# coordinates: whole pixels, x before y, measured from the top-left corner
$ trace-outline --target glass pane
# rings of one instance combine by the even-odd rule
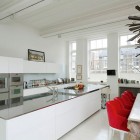
[[[120,45],[123,46],[127,45],[127,36],[121,36],[120,39]]]
[[[14,89],[14,94],[20,94],[21,93],[20,89]]]
[[[96,49],[96,41],[90,41],[91,50],[92,49]]]
[[[0,88],[5,88],[5,84],[7,84],[5,82],[5,78],[0,78]]]
[[[107,46],[107,39],[103,39],[103,47],[106,48]]]
[[[89,69],[93,72],[103,72],[104,70],[104,73],[107,68],[107,50],[100,50],[98,51],[91,51],[90,56],[90,68]]]
[[[97,48],[102,48],[103,44],[102,45],[102,40],[97,40]]]
[[[20,77],[12,77],[12,82],[20,82]]]
[[[76,56],[76,52],[74,52],[73,51],[72,56]]]
[[[122,72],[133,73],[137,71],[138,73],[138,69],[140,68],[140,57],[135,57],[136,55],[140,53],[140,49],[130,48],[121,48],[120,51],[120,71]]]
[[[72,43],[72,51],[75,50],[76,50],[76,43]]]

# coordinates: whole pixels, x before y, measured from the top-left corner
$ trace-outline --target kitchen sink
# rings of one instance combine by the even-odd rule
[[[49,92],[45,93],[39,94],[27,96],[24,97],[24,101],[29,100],[35,99],[48,96],[52,96],[52,93],[47,93]]]

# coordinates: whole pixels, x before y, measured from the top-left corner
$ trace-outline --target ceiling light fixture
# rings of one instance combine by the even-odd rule
[[[133,33],[137,33],[137,34],[133,36],[133,37],[128,40],[128,41],[132,41],[136,39],[138,39],[137,42],[138,44],[135,45],[139,45],[134,49],[140,48],[140,22],[136,23],[136,21],[140,21],[140,17],[138,16],[129,16],[128,18],[129,20],[133,20],[132,24],[128,24],[125,26],[129,26],[129,30],[133,32]],[[140,6],[136,5],[138,6],[135,6],[135,8],[136,10],[140,11]],[[140,56],[140,54],[137,54],[136,57]]]

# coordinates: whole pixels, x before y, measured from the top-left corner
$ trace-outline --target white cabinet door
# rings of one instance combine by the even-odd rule
[[[24,73],[45,73],[45,63],[43,62],[38,62],[28,61],[24,61]]]
[[[9,73],[23,73],[23,59],[17,58],[8,58],[9,68]]]
[[[62,102],[62,103],[56,105],[56,138],[58,139],[82,122],[93,114],[97,111],[101,109],[101,91],[99,90],[92,93],[75,98],[66,102]]]
[[[51,106],[37,111],[20,116],[13,119],[8,120],[6,124],[7,124],[6,128],[7,132],[7,135],[6,140],[55,140],[55,106]]]
[[[0,73],[9,73],[8,60],[8,59],[9,58],[5,57],[0,56]]]
[[[73,128],[74,128],[75,124],[75,119],[74,108],[76,104],[75,103],[75,99],[73,99],[68,101],[67,101],[56,105],[56,139],[60,138],[62,136],[68,132]]]
[[[52,63],[45,63],[45,72],[48,73],[59,73],[60,69],[58,64]]]

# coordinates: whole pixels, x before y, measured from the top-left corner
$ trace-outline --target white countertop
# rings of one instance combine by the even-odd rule
[[[140,84],[121,84],[123,83],[119,84],[119,87],[127,87],[136,88],[140,88]]]
[[[129,121],[133,121],[140,122],[140,93],[138,93],[135,101],[130,114],[128,118]]]

